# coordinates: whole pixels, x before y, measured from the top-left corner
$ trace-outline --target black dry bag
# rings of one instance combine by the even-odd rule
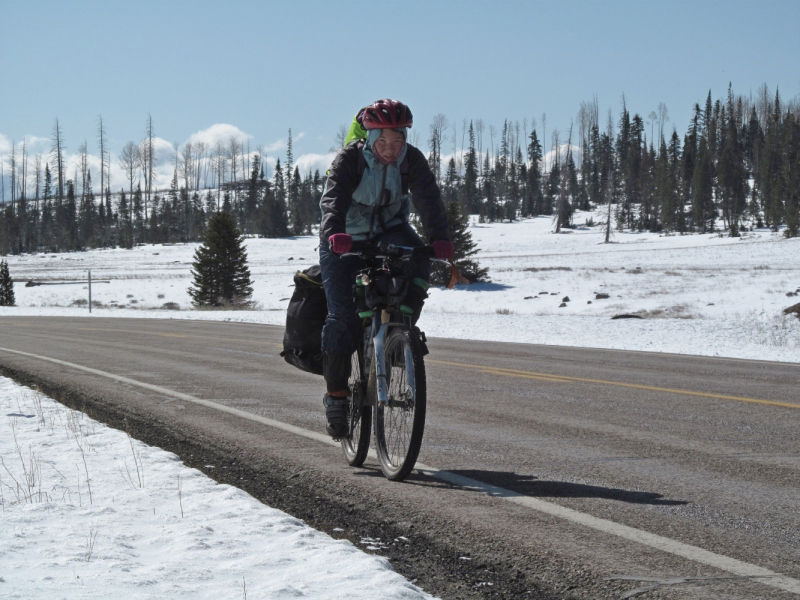
[[[323,366],[321,346],[321,334],[327,315],[327,304],[322,282],[321,269],[319,265],[314,265],[303,271],[297,271],[294,277],[295,289],[288,306],[283,344],[285,350],[280,354],[288,363],[304,371],[319,375],[323,375]]]

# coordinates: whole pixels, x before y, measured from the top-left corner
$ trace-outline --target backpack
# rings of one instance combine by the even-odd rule
[[[326,298],[322,282],[321,269],[319,265],[314,265],[302,271],[297,271],[294,277],[295,289],[289,302],[283,343],[284,349],[281,355],[288,363],[304,371],[319,375],[323,375],[323,360],[321,348],[321,334],[328,312]]]

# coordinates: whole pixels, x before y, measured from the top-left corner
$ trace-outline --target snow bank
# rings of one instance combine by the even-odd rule
[[[107,427],[40,394],[0,376],[0,598],[96,598],[157,599],[183,597],[195,599],[288,598],[431,598],[392,570],[386,559],[365,554],[346,540],[336,540],[281,511],[268,507],[239,489],[214,482],[197,470],[188,468],[175,455],[128,438],[125,433]]]

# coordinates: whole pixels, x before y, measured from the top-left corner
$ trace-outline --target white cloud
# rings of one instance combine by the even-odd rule
[[[49,153],[50,147],[50,139],[29,135],[24,138],[26,146],[26,154],[31,157],[40,152],[45,154]],[[0,155],[10,154],[12,149],[12,141],[5,134],[0,133]],[[22,140],[13,140],[13,143],[17,146],[17,151],[21,153],[22,144]]]
[[[274,142],[265,146],[263,146],[263,150],[265,154],[279,151],[285,148],[286,144],[286,141],[282,139],[279,139]]]
[[[296,161],[296,165],[298,168],[300,173],[303,177],[310,172],[313,174],[314,170],[319,170],[320,174],[324,174],[330,166],[336,153],[317,154],[313,153],[301,155]]]
[[[573,159],[577,167],[579,168],[581,161],[581,155],[580,148],[574,145],[570,146],[566,144],[562,144],[557,147],[562,161],[565,159],[567,150],[569,147],[572,153]],[[555,162],[556,156],[556,150],[552,150],[545,153],[542,163],[542,168],[543,170],[546,164],[548,172]]]
[[[241,141],[252,139],[253,136],[244,132],[234,125],[219,123],[221,124],[215,124],[208,128],[197,132],[191,135],[186,141],[194,143],[199,142],[205,143],[207,147],[213,148],[218,142],[227,145],[231,137]]]
[[[300,132],[295,138],[294,136],[294,140],[298,141],[302,139],[306,136],[306,132]]]

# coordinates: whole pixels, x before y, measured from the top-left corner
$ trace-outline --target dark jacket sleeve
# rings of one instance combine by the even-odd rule
[[[327,241],[332,234],[346,232],[346,214],[354,192],[359,183],[358,166],[358,151],[357,142],[352,142],[340,151],[334,159],[330,168],[325,191],[321,199],[320,204],[322,215],[319,234],[321,241]]]
[[[407,156],[409,163],[409,188],[414,206],[422,221],[425,231],[429,237],[428,241],[441,240],[450,240],[448,229],[448,222],[446,209],[441,198],[441,193],[427,160],[420,150],[408,144],[407,149]]]

